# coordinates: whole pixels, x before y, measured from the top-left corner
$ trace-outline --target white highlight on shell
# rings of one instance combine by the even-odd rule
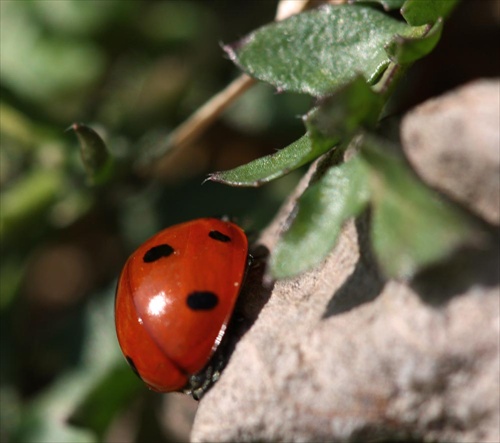
[[[165,292],[161,291],[157,295],[153,296],[149,302],[147,311],[149,315],[154,316],[160,316],[164,313],[165,309],[169,303],[167,298]]]

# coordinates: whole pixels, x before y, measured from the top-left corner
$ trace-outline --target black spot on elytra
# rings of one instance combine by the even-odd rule
[[[127,362],[135,374],[142,380],[142,378],[139,373],[131,357],[127,356],[126,357]]]
[[[174,251],[174,250],[170,245],[166,244],[160,244],[149,249],[145,254],[142,260],[147,263],[155,262],[156,261],[163,257],[167,257],[171,255]]]
[[[193,310],[210,310],[214,308],[218,305],[218,297],[215,293],[208,291],[194,291],[187,296],[186,302],[188,307]]]
[[[214,230],[209,232],[209,237],[215,240],[223,242],[230,242],[231,240],[232,239],[228,236],[224,234],[219,231]]]

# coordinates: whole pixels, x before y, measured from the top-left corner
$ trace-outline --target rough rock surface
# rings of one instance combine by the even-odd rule
[[[401,135],[404,148],[409,160],[414,168],[427,183],[452,197],[489,222],[498,225],[500,220],[500,79],[476,81],[434,100],[429,100],[409,113],[402,122]]]
[[[500,442],[500,299],[499,295],[500,265],[498,242],[483,249],[461,251],[445,263],[422,272],[409,282],[385,280],[379,273],[368,246],[365,216],[358,220],[347,223],[336,247],[321,266],[296,278],[277,282],[254,324],[237,344],[229,363],[218,382],[200,402],[191,438],[195,442],[232,441],[369,441],[383,439],[411,438],[425,441]],[[455,154],[468,160],[455,162],[453,173],[460,180],[467,176],[467,186],[449,185],[449,176],[439,173],[426,173],[435,169],[436,156],[430,154],[418,159],[418,172],[431,184],[446,193],[452,187],[451,197],[493,222],[498,211],[498,189],[482,194],[486,182],[494,184],[497,177],[483,177],[496,171],[488,149],[478,143],[471,158],[462,152],[470,148],[469,143],[453,143]],[[490,119],[489,111],[478,104],[482,111],[470,114],[471,104],[463,96],[475,100],[475,87],[485,96],[497,96],[497,102],[488,101],[498,115],[498,82],[488,84],[489,94],[482,83],[473,84],[458,92],[425,104],[406,118],[403,131],[412,132],[411,150],[416,139],[434,141],[433,137],[421,134],[428,126],[411,122],[413,114],[420,120],[427,105],[454,116],[453,126],[467,128],[467,136],[474,140],[473,129],[478,128],[477,140],[484,140],[482,121]],[[261,237],[261,242],[271,250],[294,202],[292,197]],[[482,167],[482,174],[468,173]],[[295,196],[307,182],[305,177]],[[435,131],[434,123],[429,123],[429,130]],[[466,109],[452,111],[453,106]]]

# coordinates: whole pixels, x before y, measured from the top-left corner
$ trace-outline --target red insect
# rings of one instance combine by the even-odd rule
[[[193,392],[203,384],[202,390],[206,388],[207,381],[195,375],[203,371],[221,340],[231,315],[243,281],[248,257],[248,242],[245,233],[233,223],[213,218],[204,218],[176,225],[161,231],[143,244],[130,256],[123,269],[118,284],[115,303],[115,318],[118,340],[123,353],[131,367],[151,389],[161,392],[176,391],[186,389]]]

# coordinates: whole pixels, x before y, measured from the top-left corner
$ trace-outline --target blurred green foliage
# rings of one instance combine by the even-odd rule
[[[271,87],[258,86],[254,96],[248,96],[235,106],[194,146],[167,160],[159,175],[152,177],[138,168],[136,160],[162,142],[171,130],[239,73],[223,55],[220,44],[273,19],[277,2],[252,2],[240,7],[229,1],[191,1],[45,0],[41,1],[0,1],[0,146],[0,316],[1,324],[0,441],[109,441],[124,433],[129,441],[151,441],[186,440],[189,428],[169,430],[168,420],[160,414],[179,397],[149,394],[125,364],[115,338],[113,314],[114,286],[122,264],[135,247],[162,227],[195,217],[227,214],[235,217],[249,229],[256,230],[267,222],[298,177],[287,178],[266,190],[239,191],[220,184],[201,184],[209,171],[238,165],[289,142],[299,134],[301,123],[296,117],[307,109],[309,101],[300,96],[276,97]],[[115,178],[105,185],[89,186],[75,134],[64,130],[77,121],[91,126],[103,139],[117,164]],[[134,425],[121,417],[135,407]],[[194,404],[184,405],[190,423]]]

